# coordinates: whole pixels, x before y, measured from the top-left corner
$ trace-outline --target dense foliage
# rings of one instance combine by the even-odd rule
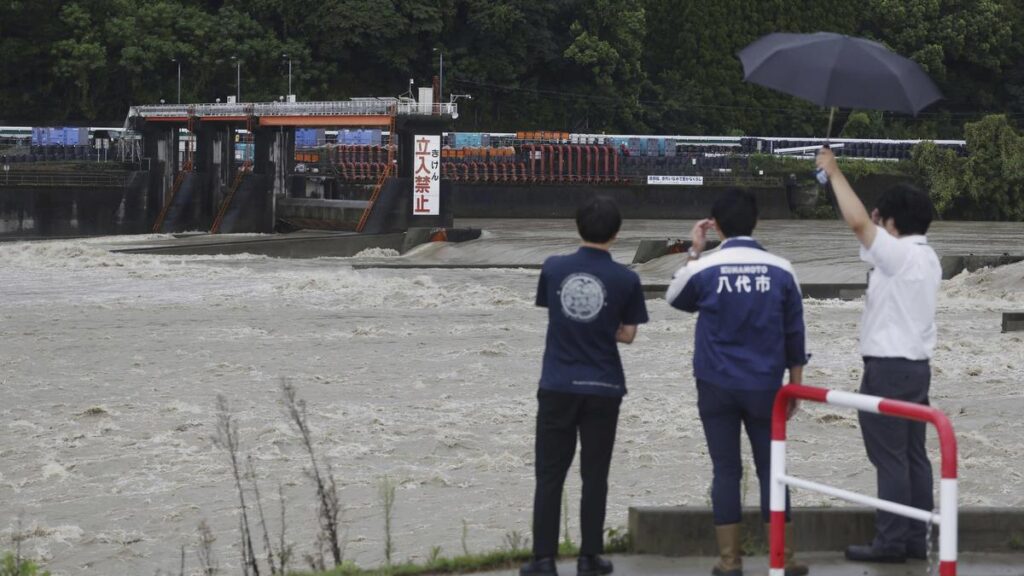
[[[967,124],[964,129],[968,154],[966,158],[957,157],[952,151],[938,148],[933,144],[925,142],[914,147],[912,164],[931,193],[940,216],[946,215],[981,220],[1024,220],[1024,138],[1009,122],[1006,116],[995,115]]]
[[[1024,117],[1024,18],[1018,0],[716,0],[561,0],[550,2],[523,0],[0,0],[0,123],[112,122],[123,117],[129,104],[176,100],[177,65],[181,63],[183,101],[211,101],[235,93],[238,60],[243,101],[276,99],[287,91],[287,59],[292,59],[294,91],[303,100],[398,94],[407,90],[409,77],[424,86],[439,70],[439,52],[445,55],[445,93],[472,93],[457,124],[461,130],[539,129],[619,132],[822,135],[827,118],[824,110],[743,82],[736,52],[759,36],[774,31],[806,32],[824,30],[873,37],[923,64],[948,97],[915,120],[883,114],[842,114],[837,129],[851,135],[961,137],[964,123],[992,112]]]

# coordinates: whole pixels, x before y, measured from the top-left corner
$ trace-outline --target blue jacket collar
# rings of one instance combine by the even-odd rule
[[[758,242],[751,237],[747,236],[739,236],[726,239],[720,246],[721,249],[737,247],[745,247],[758,249],[763,251],[764,249]]]
[[[611,255],[609,251],[591,247],[589,246],[580,246],[577,253],[580,254],[584,254],[597,257],[606,258],[610,259]]]

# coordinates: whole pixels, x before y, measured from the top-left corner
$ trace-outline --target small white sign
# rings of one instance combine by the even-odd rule
[[[440,183],[440,135],[414,136],[413,190],[413,199],[412,214],[416,216],[423,215],[439,215],[440,199],[439,187]]]
[[[678,185],[703,186],[703,176],[662,175],[648,175],[647,180],[647,185]]]

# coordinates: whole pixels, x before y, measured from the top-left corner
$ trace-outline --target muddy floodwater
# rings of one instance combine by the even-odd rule
[[[216,396],[224,395],[239,418],[243,452],[252,455],[273,533],[279,529],[277,487],[281,484],[287,505],[287,536],[301,555],[311,551],[316,529],[314,493],[304,472],[308,460],[280,405],[280,381],[286,377],[307,401],[316,447],[335,471],[344,508],[346,557],[366,566],[383,561],[383,512],[377,491],[385,475],[398,484],[394,514],[395,558],[423,559],[437,545],[445,555],[498,548],[513,530],[528,536],[532,496],[533,422],[546,316],[533,305],[536,269],[386,269],[391,262],[538,265],[546,256],[575,249],[570,221],[459,221],[486,230],[474,243],[426,245],[402,257],[376,250],[351,259],[283,260],[257,256],[195,257],[118,254],[109,250],[139,241],[129,237],[0,244],[0,550],[9,549],[21,518],[24,550],[56,574],[113,575],[176,572],[183,544],[195,569],[196,526],[204,519],[217,535],[214,551],[222,569],[238,565],[236,497],[225,454],[213,446]],[[939,341],[933,365],[932,401],[951,416],[959,438],[962,505],[1024,506],[1024,333],[1000,333],[1001,312],[1024,309],[1024,263],[962,275],[943,283],[938,312]],[[710,471],[690,371],[694,319],[650,299],[650,322],[622,352],[630,391],[623,405],[611,478],[608,524],[625,527],[629,505],[709,504]],[[875,477],[864,453],[854,412],[806,404],[792,426],[789,464],[796,475],[872,493]],[[867,268],[857,260],[857,241],[837,222],[763,222],[756,235],[771,249],[794,261],[801,282],[863,282]],[[855,391],[861,374],[856,338],[862,301],[805,301],[811,363],[804,378],[808,384]],[[1022,224],[937,223],[929,237],[940,254],[1024,253]],[[628,221],[614,252],[617,260],[630,262],[640,238],[683,238],[692,222]],[[672,255],[637,267],[646,283],[666,283],[680,260]],[[571,530],[578,541],[578,474],[568,482]],[[794,505],[844,505],[814,493],[796,492]],[[756,504],[756,483],[750,481],[745,502]],[[928,445],[937,460],[937,441],[932,433]]]

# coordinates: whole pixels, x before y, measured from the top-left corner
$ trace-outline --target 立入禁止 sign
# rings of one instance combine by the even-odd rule
[[[438,215],[440,196],[439,190],[440,178],[440,135],[414,136],[413,187],[413,215]]]
[[[647,185],[686,185],[703,186],[703,176],[664,175],[647,175]]]

